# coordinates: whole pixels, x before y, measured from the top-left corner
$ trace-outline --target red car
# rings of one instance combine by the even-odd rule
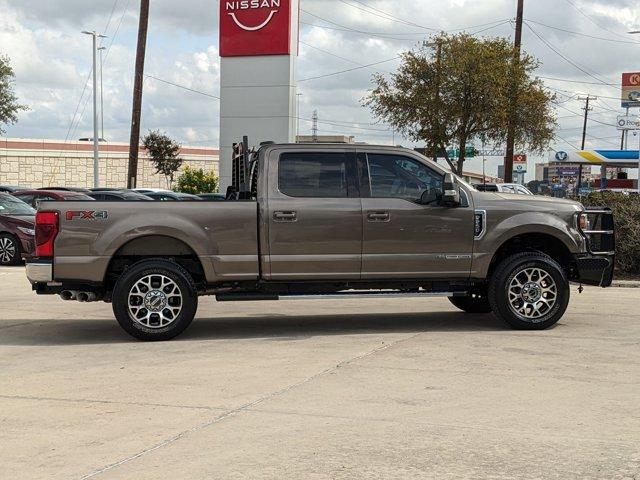
[[[23,191],[14,192],[11,194],[26,203],[37,209],[38,202],[49,200],[62,201],[93,201],[95,200],[86,194],[73,191],[53,190],[21,190]]]
[[[27,204],[6,193],[0,193],[0,266],[15,265],[21,262],[23,256],[28,256],[34,253],[34,235],[35,210]]]

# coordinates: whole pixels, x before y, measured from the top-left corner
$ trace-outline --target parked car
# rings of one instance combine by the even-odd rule
[[[0,193],[0,265],[15,265],[22,261],[23,256],[31,255],[34,251],[35,219],[36,212],[31,206],[7,193]]]
[[[17,198],[37,209],[40,202],[45,201],[57,200],[58,201],[92,201],[93,199],[86,194],[73,191],[59,190],[25,190],[21,191],[15,192],[12,194]]]
[[[59,191],[64,191],[80,193],[87,193],[91,190],[85,188],[77,187],[43,187],[45,188],[40,188],[37,190]]]
[[[183,193],[164,191],[166,192],[155,192],[147,193],[146,195],[155,200],[160,201],[202,201],[203,199],[195,195],[187,194]]]
[[[122,191],[133,191],[131,190],[126,188],[112,187],[95,187],[97,188],[92,188],[88,191],[93,192],[103,192]]]
[[[216,193],[205,193],[207,194],[203,194],[197,195],[201,198],[206,201],[224,201],[226,200],[226,196],[222,194]]]
[[[12,185],[0,185],[0,193],[11,193],[22,190],[25,190],[25,187],[23,187]]]
[[[387,298],[391,296],[448,297],[454,306],[471,314],[493,313],[515,329],[542,330],[555,324],[564,315],[570,300],[570,281],[606,287],[612,284],[615,249],[615,231],[611,209],[586,209],[578,202],[535,196],[480,192],[438,164],[412,150],[389,146],[309,144],[284,145],[268,144],[251,154],[252,172],[244,171],[229,189],[229,200],[206,208],[194,202],[138,203],[97,202],[87,213],[83,204],[71,202],[44,202],[37,216],[38,239],[37,258],[27,262],[26,274],[38,295],[58,294],[65,300],[112,302],[115,317],[126,332],[141,340],[168,340],[186,330],[196,314],[199,296],[215,294],[217,301],[254,301],[287,298]],[[239,166],[242,159],[236,156],[234,168]]]
[[[167,192],[171,192],[171,190],[158,188],[137,188],[133,190],[135,191],[144,194],[152,193]]]
[[[94,191],[89,193],[89,196],[96,200],[101,201],[153,201],[153,199],[145,195],[129,190],[116,190],[112,191]]]
[[[507,193],[523,195],[534,195],[530,190],[520,184],[504,183],[502,184],[489,183],[485,184],[477,184],[473,186],[479,191],[494,192]]]

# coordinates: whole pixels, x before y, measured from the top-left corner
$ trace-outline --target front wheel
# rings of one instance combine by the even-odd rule
[[[152,259],[138,262],[125,271],[116,284],[113,293],[113,310],[117,320],[123,329],[135,338],[146,341],[160,341],[172,339],[184,331],[191,323],[196,313],[198,304],[197,292],[192,279],[188,272],[176,263],[161,259]]]
[[[499,264],[490,281],[488,296],[494,313],[513,328],[524,330],[543,330],[557,323],[566,311],[570,296],[570,287],[565,273],[561,266],[550,257],[541,253],[529,252],[512,255],[505,259]]]

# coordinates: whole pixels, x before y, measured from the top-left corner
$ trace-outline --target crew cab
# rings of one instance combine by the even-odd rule
[[[224,202],[42,202],[36,220],[36,257],[27,263],[27,275],[37,294],[58,294],[65,300],[112,302],[116,320],[130,335],[143,340],[167,340],[183,332],[195,316],[200,295],[214,295],[218,301],[269,300],[292,297],[333,298],[379,296],[447,296],[457,308],[470,313],[493,313],[516,329],[545,329],[556,323],[566,311],[570,295],[569,281],[606,287],[613,281],[615,243],[613,216],[608,209],[586,210],[580,203],[552,198],[477,191],[446,169],[414,151],[396,147],[364,145],[292,144],[266,144],[249,153],[247,139],[234,158],[234,179]]]

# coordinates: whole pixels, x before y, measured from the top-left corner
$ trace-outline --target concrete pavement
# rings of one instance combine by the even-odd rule
[[[0,273],[0,478],[43,479],[278,479],[481,478],[640,479],[640,295],[637,289],[588,289],[580,296],[574,287],[569,311],[559,325],[545,333],[508,331],[491,315],[470,316],[454,309],[446,299],[324,300],[234,304],[202,299],[198,317],[186,334],[173,342],[149,344],[134,342],[119,329],[108,304],[65,303],[54,297],[37,297],[31,293],[21,268],[1,268]]]

